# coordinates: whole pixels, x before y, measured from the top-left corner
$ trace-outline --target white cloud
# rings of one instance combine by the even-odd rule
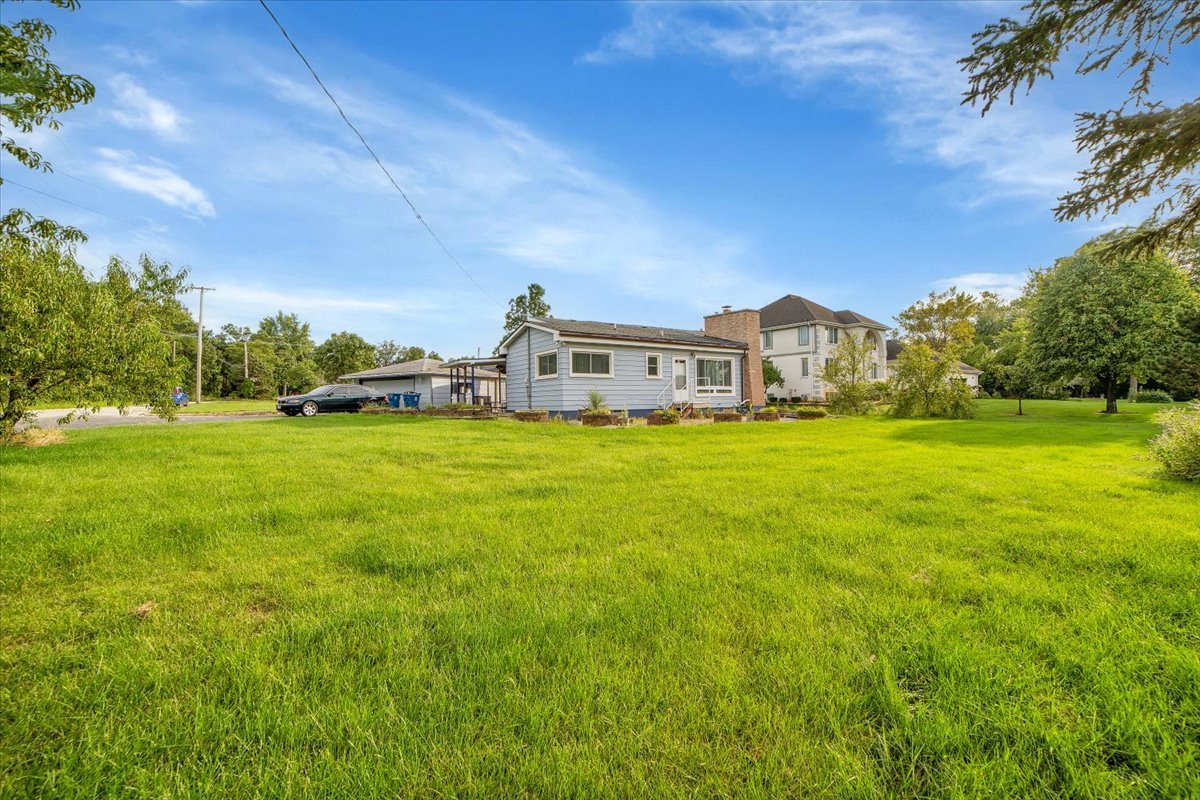
[[[514,266],[523,273],[533,268],[601,278],[608,289],[645,298],[668,299],[692,310],[712,311],[724,303],[753,303],[777,289],[746,278],[746,246],[734,237],[676,219],[630,187],[606,177],[571,151],[542,137],[520,123],[460,98],[422,86],[409,93],[380,96],[362,87],[335,84],[330,87],[432,227],[466,263]],[[363,202],[364,209],[342,203],[340,210],[357,226],[370,220],[399,232],[420,233],[406,207],[368,155],[345,129],[326,99],[308,87],[281,76],[264,74],[258,84],[269,87],[275,98],[301,111],[316,131],[284,125],[265,137],[262,124],[249,125],[261,132],[255,141],[233,149],[229,156],[238,175],[272,184],[285,183],[318,191],[332,185]]]
[[[977,110],[959,105],[967,81],[955,62],[971,46],[966,36],[948,38],[929,23],[885,5],[841,3],[767,4],[638,4],[632,8],[630,25],[604,37],[598,49],[581,57],[585,63],[603,64],[625,59],[646,59],[672,55],[698,56],[730,65],[745,78],[775,80],[797,94],[829,83],[843,90],[843,97],[879,108],[900,150],[967,172],[972,178],[956,188],[962,202],[969,205],[1004,196],[1030,196],[1044,202],[1068,189],[1081,162],[1074,149],[1070,114],[1026,97],[1017,107],[998,107],[982,119]]]
[[[170,103],[154,97],[129,74],[119,73],[111,77],[108,82],[119,106],[109,111],[112,118],[125,127],[148,131],[166,139],[176,140],[183,138],[183,117]]]
[[[932,284],[936,290],[941,291],[952,287],[973,294],[989,291],[1011,300],[1021,295],[1024,286],[1029,276],[1027,272],[1011,273],[979,272],[964,274],[936,281]]]
[[[97,152],[102,159],[91,167],[95,174],[122,188],[148,195],[168,205],[197,216],[214,217],[216,212],[212,203],[202,190],[178,174],[168,165],[162,162],[136,163],[134,153],[98,147]]]

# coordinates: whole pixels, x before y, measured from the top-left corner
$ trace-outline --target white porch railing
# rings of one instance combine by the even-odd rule
[[[661,410],[678,401],[674,400],[674,392],[677,390],[682,390],[687,392],[687,402],[692,402],[694,392],[691,390],[697,386],[706,386],[709,378],[701,377],[694,379],[690,377],[687,378],[683,387],[677,387],[675,384],[675,377],[659,394],[656,403]],[[670,401],[666,402],[666,397],[670,392]]]

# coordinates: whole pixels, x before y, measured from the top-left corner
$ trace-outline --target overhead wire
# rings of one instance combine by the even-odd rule
[[[265,1],[259,0],[260,4],[273,21],[283,36],[306,67],[318,85],[331,102],[345,123],[357,137],[391,184],[404,200],[417,220],[425,229],[445,254],[455,265],[485,296],[499,307],[504,308],[502,304],[486,290],[452,253],[421,214],[359,130],[351,121],[341,105],[324,83],[314,68]]]

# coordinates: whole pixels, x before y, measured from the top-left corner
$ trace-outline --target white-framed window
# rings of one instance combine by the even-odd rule
[[[807,377],[810,375],[810,371],[809,358],[806,357],[801,359],[801,369],[802,377]]]
[[[878,380],[878,365],[873,365],[871,369],[871,376],[872,380]]]
[[[647,379],[660,379],[662,376],[662,356],[658,353],[647,353],[645,357],[645,375]]]
[[[578,376],[595,377],[613,377],[612,367],[613,363],[613,351],[574,350],[573,348],[570,352],[570,373],[572,377]]]
[[[800,327],[798,330],[798,346],[808,346],[810,342],[810,327],[806,325]]]
[[[536,367],[536,379],[556,378],[558,373],[557,356],[557,350],[552,350],[539,353],[535,355]]]
[[[839,329],[827,326],[826,330],[827,332],[827,343],[832,344],[838,344],[838,337]]]
[[[762,334],[762,348],[765,350],[773,349],[773,331],[764,331]]]
[[[698,394],[733,394],[733,359],[727,358],[709,358],[697,357],[696,362],[696,390]]]

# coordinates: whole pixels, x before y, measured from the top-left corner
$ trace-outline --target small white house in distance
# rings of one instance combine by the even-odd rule
[[[385,394],[417,391],[421,396],[420,407],[441,406],[461,397],[463,402],[476,402],[476,398],[500,395],[495,386],[501,379],[497,372],[481,368],[473,372],[472,386],[452,386],[452,380],[458,380],[444,362],[435,359],[423,358],[343,375],[338,378],[369,387]]]
[[[768,387],[767,393],[776,398],[821,401],[826,399],[826,388],[821,378],[824,365],[832,358],[833,352],[843,337],[850,335],[865,339],[874,346],[876,354],[870,377],[876,380],[886,380],[887,359],[884,336],[888,327],[851,310],[835,311],[798,295],[787,295],[759,309],[762,357],[770,359],[782,374],[784,385]]]
[[[542,409],[571,418],[587,405],[590,390],[599,390],[609,408],[638,417],[672,405],[679,407],[731,407],[748,398],[761,404],[761,363],[757,356],[746,358],[751,344],[732,337],[740,330],[746,330],[757,350],[757,311],[728,311],[705,318],[705,331],[551,318],[530,318],[502,341],[499,352],[506,357],[508,410]],[[756,399],[753,387],[759,387]]]
[[[982,371],[962,361],[957,361],[955,372],[973,391],[977,391],[979,387],[979,379]],[[903,343],[895,339],[888,339],[886,345],[887,359],[890,367],[903,350]]]

